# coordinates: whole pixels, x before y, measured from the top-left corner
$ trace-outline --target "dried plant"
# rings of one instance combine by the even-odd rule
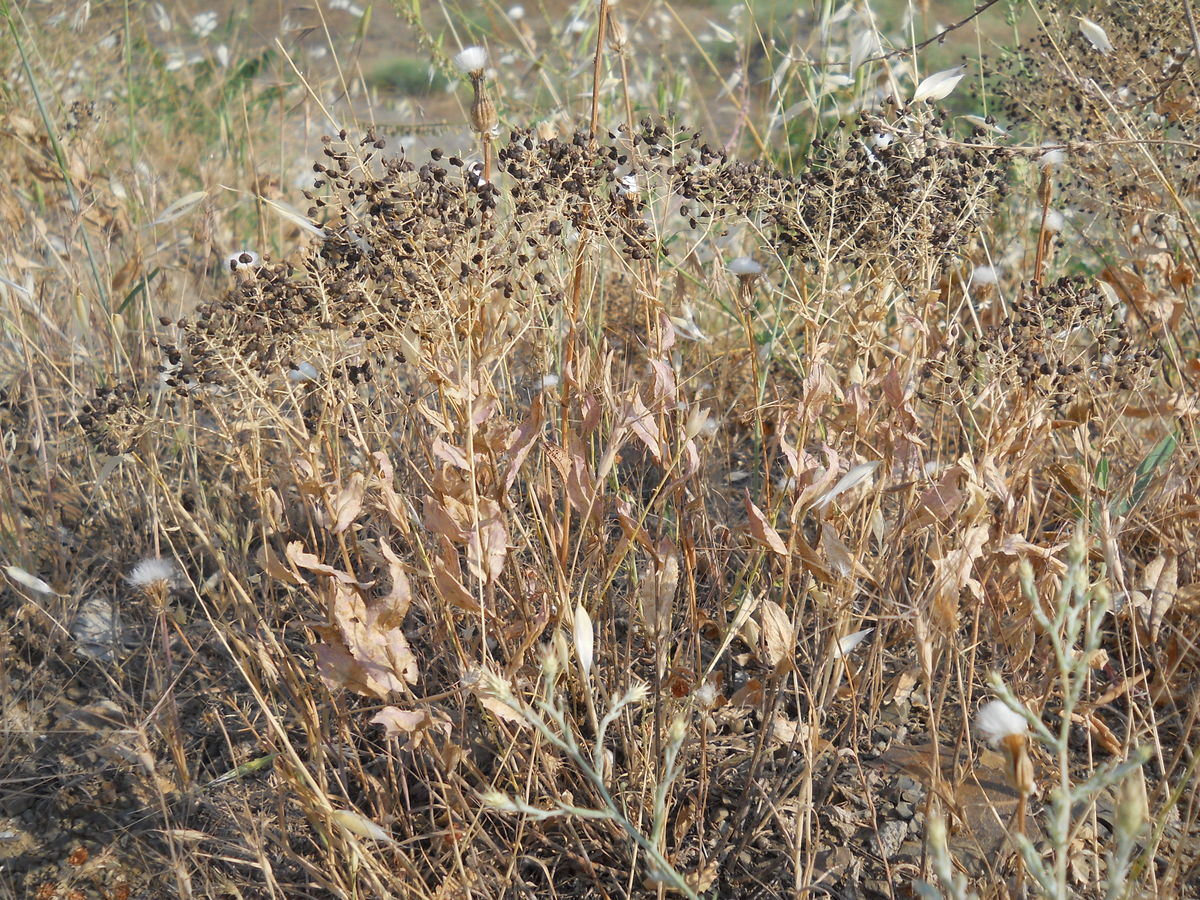
[[[0,46],[0,156],[7,163],[0,243],[0,661],[0,847],[6,854],[0,896],[149,893],[194,896],[693,896],[902,895],[1190,896],[1200,837],[1195,785],[1197,568],[1195,30],[1188,2],[1039,9],[1012,25],[1024,44],[978,60],[976,40],[1012,40],[992,2],[941,32],[884,4],[711,15],[701,34],[653,3],[643,18],[605,1],[558,22],[518,7],[444,25],[418,4],[395,4],[418,62],[458,91],[414,101],[364,90],[335,39],[321,59],[300,19],[264,49],[242,13],[185,20],[165,5],[83,6],[70,18],[0,0],[0,22],[16,40]],[[329,2],[325,24],[371,49],[366,10]],[[310,120],[332,125],[307,145]]]

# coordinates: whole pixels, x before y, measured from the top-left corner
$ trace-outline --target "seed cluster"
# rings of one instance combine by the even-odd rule
[[[721,228],[732,221],[763,222],[780,255],[813,258],[825,247],[850,265],[873,260],[943,263],[961,246],[1002,191],[1003,153],[970,149],[946,141],[941,114],[895,108],[882,115],[861,115],[855,128],[840,127],[814,143],[809,167],[801,177],[788,175],[762,161],[743,162],[666,123],[643,120],[632,138],[622,133],[598,142],[581,131],[565,139],[540,137],[535,130],[513,130],[495,155],[497,179],[485,180],[482,167],[434,148],[420,165],[404,156],[385,156],[385,141],[372,131],[354,141],[344,132],[325,140],[307,215],[322,224],[319,244],[299,264],[262,262],[252,254],[230,257],[234,285],[220,298],[200,305],[192,319],[162,320],[160,385],[182,397],[230,402],[247,378],[268,385],[328,378],[360,385],[412,352],[413,334],[433,339],[460,331],[482,307],[547,308],[563,301],[579,249],[606,249],[637,265],[665,257],[667,252],[647,214],[651,200],[678,195],[682,208],[670,225]],[[149,402],[142,392],[107,388],[80,415],[82,425],[121,446],[133,438]],[[320,372],[310,359],[330,360]]]
[[[404,156],[384,156],[385,141],[372,132],[354,142],[344,132],[325,139],[313,191],[307,192],[309,218],[322,223],[320,244],[299,264],[262,262],[249,253],[229,259],[234,283],[219,299],[200,304],[191,318],[161,320],[159,384],[185,398],[230,398],[248,377],[281,384],[281,375],[297,380],[340,378],[355,384],[371,381],[376,370],[401,362],[415,334],[431,338],[460,326],[471,310],[499,300],[507,304],[553,306],[562,302],[576,244],[584,238],[610,247],[630,261],[648,260],[663,252],[646,217],[646,191],[619,140],[597,145],[581,132],[566,140],[539,138],[534,130],[513,131],[496,156],[500,179],[486,182],[480,166],[435,148],[420,166]],[[101,389],[80,413],[79,422],[98,440],[124,448],[135,438],[151,401],[148,392],[128,386]],[[340,359],[333,372],[314,373],[309,357]]]
[[[879,113],[862,113],[852,125],[844,120],[825,135],[814,139],[800,176],[787,175],[762,162],[744,163],[693,139],[671,172],[677,192],[688,200],[698,201],[699,208],[683,207],[694,227],[701,218],[726,216],[731,211],[765,224],[780,253],[814,261],[831,256],[852,268],[865,263],[944,266],[974,234],[1004,194],[1008,154],[1003,148],[976,148],[954,140],[947,129],[947,116],[926,106],[901,106],[889,98]]]
[[[1137,347],[1128,325],[1118,320],[1101,291],[1083,276],[1070,276],[1043,286],[1025,285],[1004,320],[986,329],[976,342],[964,342],[945,357],[940,367],[928,362],[924,370],[926,396],[956,385],[969,397],[990,389],[1009,390],[1019,387],[1047,400],[1060,413],[1079,397],[1136,389],[1163,355],[1159,346]]]
[[[1052,14],[1015,55],[999,59],[987,88],[1001,120],[1028,137],[1069,145],[1071,172],[1063,176],[1062,195],[1070,205],[1122,223],[1144,218],[1147,235],[1155,243],[1185,238],[1185,228],[1176,216],[1161,214],[1181,197],[1196,197],[1200,187],[1200,151],[1191,137],[1200,123],[1200,75],[1184,2],[1144,4],[1133,0],[1101,0],[1085,10],[1073,8]],[[1089,142],[1107,140],[1115,134],[1137,139],[1137,152],[1095,153]],[[1081,32],[1079,12],[1104,30],[1112,49],[1100,50]],[[1158,188],[1165,175],[1177,200],[1164,197]]]

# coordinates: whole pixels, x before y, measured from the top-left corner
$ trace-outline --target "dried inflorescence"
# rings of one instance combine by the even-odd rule
[[[220,299],[201,304],[190,319],[162,322],[160,386],[188,398],[236,397],[249,380],[261,389],[324,378],[359,384],[411,357],[415,347],[441,345],[462,337],[482,310],[550,308],[564,301],[582,252],[610,252],[637,266],[667,257],[658,229],[749,224],[765,231],[779,255],[815,259],[824,254],[850,268],[872,260],[933,273],[968,239],[1002,191],[1003,153],[954,144],[943,129],[943,117],[928,107],[912,110],[892,107],[814,142],[810,164],[802,176],[787,175],[763,161],[741,162],[664,122],[642,121],[632,138],[622,133],[600,142],[580,131],[567,139],[541,137],[534,129],[512,131],[495,156],[497,179],[486,180],[482,166],[435,149],[420,166],[405,156],[384,156],[385,141],[372,132],[353,142],[345,132],[325,139],[307,214],[321,223],[319,245],[298,263],[269,263],[247,252],[229,258],[235,283]],[[124,404],[108,390],[85,408],[81,422],[121,446],[134,436],[124,406],[145,407],[135,390]]]
[[[881,112],[861,114],[852,125],[844,120],[825,136],[815,138],[800,175],[787,175],[760,161],[744,163],[693,139],[670,171],[678,193],[699,205],[683,207],[694,228],[702,218],[722,218],[733,212],[763,224],[781,255],[844,265],[849,269],[870,262],[935,272],[946,265],[978,231],[1005,193],[1008,153],[1000,147],[977,147],[954,139],[947,127],[945,115],[924,105],[900,106],[889,100]]]
[[[1064,411],[1074,400],[1119,391],[1131,391],[1142,384],[1162,355],[1160,346],[1139,347],[1130,329],[1093,281],[1074,275],[1046,285],[1025,285],[1011,305],[1011,313],[998,323],[985,329],[978,341],[964,341],[936,366],[929,362],[924,369],[928,394],[938,395],[937,386],[954,386],[966,396],[974,396],[987,389],[1007,391],[1020,388],[1047,400],[1057,411]]]
[[[1028,140],[1043,140],[1068,147],[1071,172],[1063,176],[1062,195],[1069,205],[1127,224],[1136,222],[1149,244],[1176,244],[1185,238],[1185,225],[1172,209],[1181,198],[1194,198],[1200,188],[1200,151],[1191,137],[1200,121],[1198,94],[1200,72],[1184,2],[1144,4],[1130,0],[1101,0],[1083,8],[1055,11],[1016,54],[1001,58],[987,86],[992,98],[999,98],[998,117]],[[1116,137],[1125,140],[1110,153],[1096,153],[1098,146]],[[1087,27],[1100,28],[1104,39],[1088,38]]]

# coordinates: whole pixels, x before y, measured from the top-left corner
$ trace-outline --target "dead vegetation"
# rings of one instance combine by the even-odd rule
[[[152,24],[46,23],[22,4],[5,4],[0,149],[6,164],[0,268],[0,563],[0,891],[5,896],[541,897],[966,895],[953,869],[981,896],[1192,896],[1200,858],[1196,780],[1197,580],[1196,31],[1188,2],[1153,3],[1140,30],[1121,2],[1032,15],[1033,43],[985,66],[970,99],[952,69],[924,82],[864,6],[835,21],[804,21],[827,64],[769,58],[769,89],[741,91],[728,146],[690,126],[696,97],[661,106],[649,42],[617,6],[586,9],[600,74],[590,110],[564,105],[514,120],[547,99],[497,62],[505,37],[493,34],[491,68],[468,53],[476,101],[444,148],[414,147],[382,125],[331,130],[302,189],[288,188],[299,107],[325,113],[320,85],[287,81],[290,59],[266,83],[221,52],[179,69],[150,40]],[[131,108],[159,109],[190,90],[196,118],[156,130]],[[66,61],[75,52],[85,73],[124,72],[122,89],[90,100]],[[538,43],[524,16],[509,16],[518,61]],[[217,134],[238,137],[221,159],[201,152]]]

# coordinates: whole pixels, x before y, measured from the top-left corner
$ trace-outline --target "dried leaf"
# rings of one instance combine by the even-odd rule
[[[381,610],[385,610],[388,617],[387,625],[399,627],[406,615],[412,603],[411,587],[405,568],[400,560],[384,540],[380,539],[379,544],[381,553],[385,558],[392,586],[389,592],[377,601]]]
[[[414,749],[421,746],[433,731],[440,731],[448,739],[453,727],[450,719],[443,713],[439,711],[432,714],[429,710],[402,710],[394,706],[386,706],[369,721],[384,727],[386,738],[408,738],[407,747]]]
[[[433,440],[432,449],[434,457],[441,460],[466,472],[471,471],[471,462],[465,453],[459,448],[450,444],[439,436]]]
[[[989,534],[987,525],[977,525],[968,529],[962,534],[958,547],[946,553],[942,558],[933,561],[934,574],[930,590],[934,618],[947,633],[953,632],[958,626],[959,599],[962,589],[969,589],[976,598],[982,600],[982,589],[978,581],[971,577],[975,563],[981,555]]]
[[[1147,596],[1146,624],[1150,632],[1151,641],[1157,641],[1159,632],[1163,618],[1173,605],[1176,597],[1178,586],[1178,557],[1173,551],[1158,556],[1145,566],[1140,583],[1141,589]]]
[[[765,599],[760,606],[760,618],[766,662],[773,668],[779,665],[781,661],[792,657],[794,650],[794,640],[795,636],[793,623],[778,603],[770,599]]]
[[[288,559],[294,566],[321,574],[330,575],[343,584],[361,587],[370,587],[374,582],[359,582],[352,576],[331,566],[322,563],[315,555],[303,550],[303,544],[299,541],[288,542],[285,553]]]
[[[373,724],[378,724],[384,727],[386,737],[391,738],[411,735],[419,729],[426,727],[433,723],[428,711],[402,710],[393,706],[387,706],[369,720]]]
[[[501,509],[494,500],[482,498],[478,501],[480,520],[477,525],[469,534],[467,540],[467,560],[469,570],[473,576],[485,583],[495,582],[499,577],[504,567],[508,550],[508,532]]]
[[[749,678],[744,685],[729,698],[729,705],[734,707],[741,706],[757,707],[762,704],[764,695],[763,684],[759,678]]]
[[[677,397],[677,390],[674,372],[669,364],[661,359],[651,359],[649,362],[653,376],[651,393],[654,403],[660,408],[675,404]]]
[[[647,447],[657,463],[662,464],[663,456],[657,429],[657,425],[652,414],[646,407],[638,394],[634,392],[628,406],[624,423]]]
[[[793,547],[802,564],[814,578],[825,584],[832,584],[835,580],[834,576],[820,559],[814,548],[807,542],[799,531],[794,531],[792,535]]]
[[[388,624],[390,610],[376,606],[368,608],[359,591],[335,582],[330,606],[331,618],[339,633],[334,637],[327,628],[324,633],[333,645],[341,644],[359,667],[354,673],[356,686],[365,686],[369,695],[384,698],[391,692],[404,690],[407,684],[415,683],[418,675],[417,662],[401,629]]]
[[[520,469],[543,429],[543,407],[542,394],[538,393],[534,398],[531,404],[529,413],[525,420],[514,433],[510,444],[507,449],[509,460],[503,487],[505,494],[511,488],[519,473]]]
[[[365,475],[360,472],[354,472],[350,477],[348,485],[337,494],[332,503],[334,522],[331,528],[331,533],[340,534],[347,530],[361,511],[365,490]]]
[[[529,728],[530,724],[522,715],[495,697],[484,696],[479,698],[480,704],[498,719],[521,728]]]
[[[823,445],[823,452],[826,458],[826,465],[822,468],[813,464],[797,474],[797,486],[800,488],[792,510],[793,521],[796,521],[801,512],[812,507],[818,498],[827,492],[838,477],[841,463],[840,458],[836,450],[828,445]],[[815,462],[810,455],[805,454],[806,464],[810,461]]]
[[[315,664],[322,679],[331,690],[347,690],[362,696],[384,699],[387,693],[380,695],[361,664],[357,662],[335,634],[328,634],[325,629],[318,629],[330,640],[318,643],[313,648]]]
[[[843,578],[854,576],[876,583],[874,576],[861,564],[829,523],[822,523],[821,530],[821,542],[830,566],[837,575]]]
[[[774,552],[785,557],[789,555],[788,548],[776,530],[768,524],[762,512],[751,500],[749,490],[744,490],[744,501],[749,519],[750,533],[757,542]]]
[[[648,571],[644,573],[638,588],[638,593],[644,619],[653,634],[660,636],[669,630],[679,576],[679,566],[677,556],[671,547],[667,552],[659,554],[661,562],[650,562]]]
[[[467,532],[464,524],[467,520],[467,516],[460,503],[453,498],[444,497],[442,503],[432,496],[426,496],[424,507],[423,524],[433,534],[445,537],[457,543],[467,540]]]
[[[481,608],[477,600],[462,584],[457,551],[447,538],[442,536],[442,553],[433,559],[433,578],[435,592],[441,601],[451,607],[475,614],[480,612]]]
[[[817,510],[823,510],[832,500],[870,478],[880,465],[880,461],[876,460],[859,464],[853,467],[838,481],[836,485],[818,498],[813,505]]]
[[[960,465],[954,465],[945,470],[937,484],[923,492],[916,502],[917,513],[904,524],[906,530],[913,531],[929,525],[934,521],[945,522],[962,508],[966,497],[961,489],[967,473]]]
[[[301,585],[305,581],[292,569],[285,565],[279,560],[269,542],[264,542],[259,549],[258,557],[259,565],[271,578],[284,583],[294,585]]]

